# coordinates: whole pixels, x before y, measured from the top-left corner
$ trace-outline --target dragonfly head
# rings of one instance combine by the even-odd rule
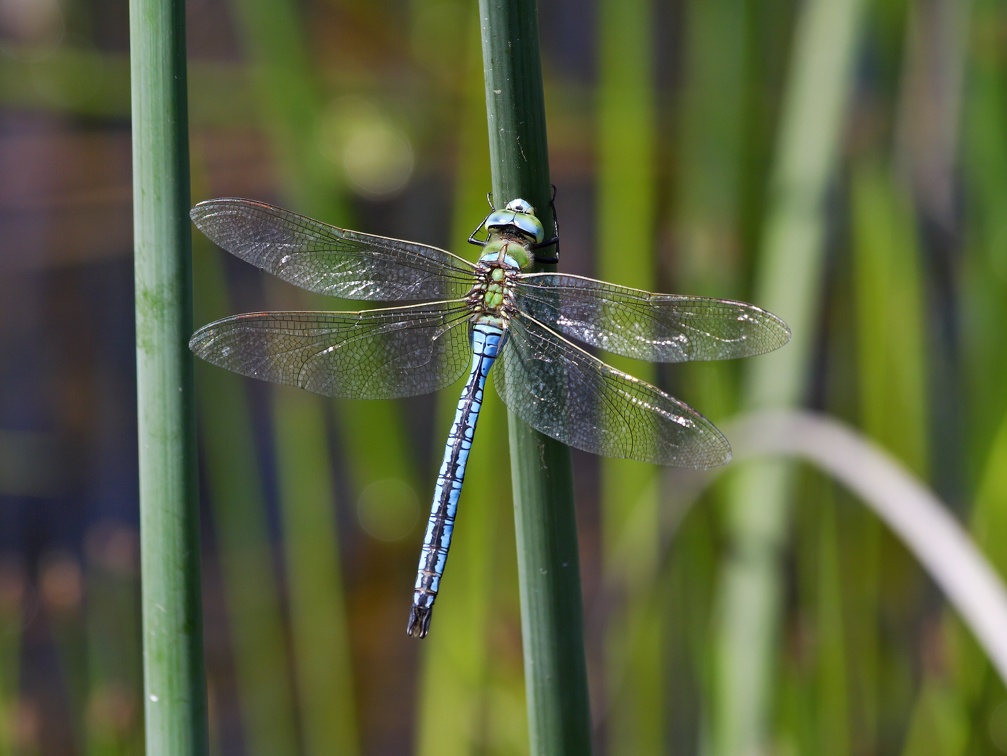
[[[484,224],[487,233],[509,229],[517,233],[535,243],[543,242],[544,236],[544,229],[542,224],[536,216],[534,207],[525,200],[519,198],[509,201],[504,209],[492,212],[487,218]]]

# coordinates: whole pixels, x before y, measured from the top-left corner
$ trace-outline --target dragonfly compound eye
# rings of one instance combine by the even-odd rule
[[[485,227],[488,233],[495,228],[512,227],[523,235],[540,243],[544,238],[544,229],[541,223],[535,215],[533,206],[525,200],[519,198],[510,201],[503,210],[497,210],[490,214],[485,223]]]

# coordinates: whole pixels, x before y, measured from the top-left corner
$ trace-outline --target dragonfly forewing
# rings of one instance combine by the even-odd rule
[[[522,274],[517,290],[518,308],[566,336],[619,355],[655,362],[675,362],[717,360],[757,355],[777,349],[789,341],[791,331],[780,318],[751,304],[731,300],[653,293],[578,276],[552,273]]]
[[[653,386],[605,364],[532,318],[519,315],[511,321],[509,340],[494,372],[494,383],[498,393],[513,413],[537,430],[570,446],[604,456],[632,459],[660,464],[703,469],[726,464],[730,459],[730,447],[726,439],[712,423],[690,407]]]
[[[223,198],[198,203],[191,212],[192,221],[211,240],[236,256],[288,282],[310,291],[350,299],[386,301],[402,301],[455,299],[465,295],[472,283],[473,264],[449,252],[422,244],[346,230],[261,202],[234,198]]]
[[[456,302],[441,302],[356,312],[264,312],[232,316],[204,326],[193,335],[189,345],[194,354],[214,364],[243,375],[275,383],[297,386],[325,396],[360,399],[385,399],[425,394],[448,386],[460,378],[470,362],[466,305]]]

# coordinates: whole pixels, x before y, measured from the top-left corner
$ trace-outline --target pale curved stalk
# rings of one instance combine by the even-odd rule
[[[1007,684],[1007,589],[1003,580],[945,505],[902,465],[878,446],[840,422],[825,416],[804,412],[766,411],[748,415],[730,427],[737,462],[769,455],[801,458],[828,474],[859,497],[899,538],[943,591],[983,647],[1003,681]]]
[[[734,464],[754,466],[767,456],[778,462],[800,460],[808,463],[850,490],[888,526],[925,569],[972,632],[1002,680],[1007,683],[1007,588],[1005,581],[960,523],[950,513],[950,508],[922,484],[904,465],[862,434],[830,417],[803,411],[769,410],[749,414],[723,427],[733,440]],[[668,546],[689,508],[725,471],[725,467],[708,471],[668,470],[669,485],[677,491],[676,521],[665,523],[666,542],[662,558],[666,570],[670,551]],[[649,524],[640,518],[630,524],[616,548],[616,556],[630,553]],[[603,586],[596,603],[604,604],[621,589],[613,584]]]

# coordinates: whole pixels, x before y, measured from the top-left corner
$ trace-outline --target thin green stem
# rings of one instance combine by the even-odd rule
[[[529,428],[512,415],[509,419],[527,693],[532,754],[586,754],[590,752],[590,724],[583,640],[583,616],[569,449]],[[498,206],[518,196],[533,203],[546,229],[552,228],[545,119],[535,0],[480,0],[480,7],[493,191]]]
[[[747,409],[798,405],[805,390],[814,346],[816,297],[821,285],[826,192],[836,164],[863,0],[815,0],[805,5],[797,28],[789,84],[782,114],[773,181],[754,300],[787,320],[794,335],[786,349],[746,364],[745,399]],[[731,506],[727,524],[733,544],[721,576],[718,618],[715,638],[717,659],[717,698],[714,704],[713,754],[752,753],[764,749],[767,735],[774,649],[781,598],[780,553],[785,537],[792,469],[782,461],[742,466],[732,479]]]
[[[147,754],[199,754],[207,751],[206,702],[203,665],[198,516],[195,481],[194,420],[192,366],[186,343],[191,330],[191,288],[184,5],[180,0],[130,0],[133,149],[137,385],[146,740]]]
[[[597,240],[599,277],[646,290],[657,290],[654,237],[657,182],[652,178],[657,157],[651,34],[656,18],[652,0],[603,0],[598,4],[597,177]],[[601,521],[605,582],[617,587],[621,610],[607,614],[604,636],[606,696],[606,744],[610,753],[647,753],[663,740],[669,679],[662,663],[666,635],[660,612],[654,611],[653,588],[659,557],[661,492],[658,466],[622,459],[604,459],[601,466]],[[656,367],[616,355],[605,355],[609,365],[652,383],[656,380]],[[640,528],[632,550],[619,549],[630,529]]]

